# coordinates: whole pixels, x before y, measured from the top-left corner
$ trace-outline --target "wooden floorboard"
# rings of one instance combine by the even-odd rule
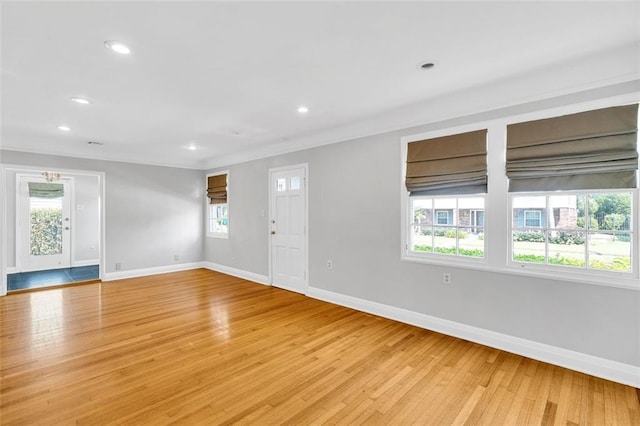
[[[143,425],[184,424],[347,424],[390,425],[398,424],[571,425],[640,425],[640,392],[636,389],[498,350],[211,271],[202,269],[140,278],[15,294],[0,299],[0,425],[62,424],[99,425],[120,424]]]

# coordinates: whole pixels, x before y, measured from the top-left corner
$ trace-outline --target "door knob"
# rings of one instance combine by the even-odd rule
[[[63,228],[66,230],[69,230],[71,228],[67,226],[68,227]]]
[[[271,235],[275,235],[276,233],[276,231],[271,231]]]

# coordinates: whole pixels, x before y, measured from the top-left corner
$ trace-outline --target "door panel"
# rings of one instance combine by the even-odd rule
[[[304,226],[302,214],[304,211],[304,205],[303,207],[304,200],[297,194],[289,197],[290,208],[289,209],[289,218],[290,234],[299,236],[303,234],[304,230],[303,228]]]
[[[70,237],[71,222],[70,217],[70,179],[65,179],[48,184],[44,179],[36,176],[20,176],[19,183],[17,221],[18,270],[23,271],[32,271],[70,267],[71,262]]]
[[[273,280],[273,285],[279,287],[302,293],[306,292],[307,282],[307,259],[306,250],[307,244],[306,225],[307,217],[306,194],[306,167],[296,167],[291,169],[271,172],[270,182],[271,186],[271,248]]]

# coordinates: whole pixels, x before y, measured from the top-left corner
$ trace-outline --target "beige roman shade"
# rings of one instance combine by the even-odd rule
[[[210,204],[222,204],[227,203],[227,177],[226,173],[221,175],[211,176],[208,177],[208,182],[207,195],[210,200]]]
[[[408,143],[407,151],[406,186],[411,195],[466,194],[487,192],[487,169],[486,160],[487,152],[486,141],[487,129]]]
[[[509,192],[562,190],[635,188],[637,184],[638,156],[637,147],[637,131],[638,105],[634,104],[515,124],[507,126],[506,173],[509,179]]]

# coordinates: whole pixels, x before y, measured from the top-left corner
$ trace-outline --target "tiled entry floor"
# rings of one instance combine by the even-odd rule
[[[39,271],[11,274],[7,274],[7,279],[8,291],[47,287],[48,286],[64,284],[80,281],[90,280],[99,278],[99,265],[88,266]]]

